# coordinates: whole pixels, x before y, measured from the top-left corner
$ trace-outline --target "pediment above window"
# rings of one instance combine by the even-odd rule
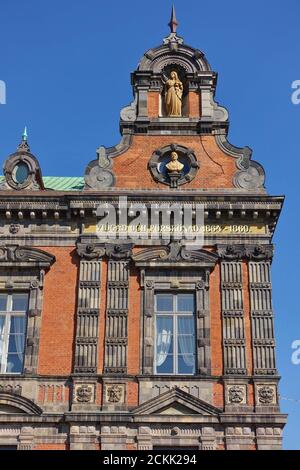
[[[0,246],[0,265],[12,265],[12,266],[16,264],[31,267],[48,268],[55,260],[54,256],[42,250],[36,248],[24,246],[20,246],[16,244],[11,245],[5,244]]]
[[[141,405],[132,412],[136,415],[155,415],[159,414],[164,415],[194,415],[213,416],[217,417],[221,412],[221,410],[189,394],[176,387],[174,389],[158,396]]]
[[[172,242],[167,246],[162,246],[155,248],[150,248],[142,250],[132,256],[133,260],[137,266],[157,266],[162,265],[166,266],[170,263],[179,263],[184,266],[185,265],[190,266],[195,264],[199,267],[213,268],[219,258],[215,253],[200,249],[193,249],[183,246],[178,242]]]

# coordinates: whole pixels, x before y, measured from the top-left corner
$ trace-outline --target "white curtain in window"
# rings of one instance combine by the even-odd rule
[[[157,367],[161,366],[165,361],[169,352],[171,344],[172,338],[172,332],[171,328],[172,322],[169,318],[160,317],[157,321],[157,336],[156,359],[156,363]]]
[[[4,332],[4,322],[5,318],[4,316],[0,316],[0,359],[1,357],[3,352],[3,348]]]
[[[180,355],[181,353],[185,364],[189,367],[193,367],[195,362],[194,357],[195,348],[194,325],[194,319],[190,318],[178,317],[179,329],[179,334],[178,336]]]
[[[24,333],[25,319],[22,317],[14,317],[14,325],[16,350],[18,357],[21,362],[23,361],[24,343]]]

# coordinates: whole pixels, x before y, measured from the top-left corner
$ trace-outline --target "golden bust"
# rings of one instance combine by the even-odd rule
[[[182,106],[183,84],[179,79],[178,75],[176,71],[172,71],[169,78],[165,83],[165,92],[164,96],[165,100],[165,104],[167,116],[174,117],[182,117]]]
[[[173,151],[171,154],[171,159],[169,163],[165,165],[169,173],[179,173],[183,170],[184,166],[183,164],[179,162],[177,152]]]

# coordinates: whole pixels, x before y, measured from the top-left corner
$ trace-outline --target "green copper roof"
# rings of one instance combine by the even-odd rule
[[[79,191],[83,190],[84,186],[84,178],[82,177],[53,177],[47,176],[42,178],[44,183],[45,189],[60,191]]]
[[[44,185],[46,190],[63,191],[79,191],[83,190],[84,186],[84,177],[53,177],[47,176],[43,178]],[[5,178],[0,175],[0,182]]]

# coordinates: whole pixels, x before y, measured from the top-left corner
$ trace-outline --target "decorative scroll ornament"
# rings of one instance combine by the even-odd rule
[[[237,188],[249,191],[257,190],[260,192],[265,192],[264,184],[265,182],[265,173],[263,167],[258,163],[250,159],[252,156],[252,151],[249,147],[239,148],[232,145],[227,141],[227,134],[223,131],[215,132],[216,143],[222,151],[236,159],[236,163],[237,171],[233,178],[233,185]]]
[[[274,250],[273,245],[217,245],[217,252],[221,259],[230,261],[239,260],[243,258],[247,258],[253,261],[264,261],[271,260],[273,256]]]
[[[106,245],[106,255],[110,258],[117,260],[119,260],[123,259],[130,258],[132,254],[132,250],[133,244],[126,243],[128,244],[118,244]]]
[[[245,247],[241,245],[219,245],[217,248],[218,255],[223,259],[231,261],[236,260],[242,259],[245,255]]]
[[[94,244],[77,243],[77,252],[80,257],[89,260],[96,259],[100,258],[105,255],[105,246],[101,244],[94,243]]]
[[[0,245],[0,262],[32,262],[52,264],[56,258],[45,251],[35,248],[16,245]]]
[[[258,261],[267,260],[271,260],[273,257],[274,252],[274,248],[273,245],[257,245],[253,246],[247,246],[246,249],[246,256],[251,260]]]
[[[132,258],[135,262],[145,262],[149,261],[168,262],[198,262],[208,266],[214,266],[218,258],[216,254],[203,250],[193,250],[187,249],[184,245],[183,247],[179,241],[173,241],[168,246],[164,246],[157,248],[153,248],[141,250],[140,252],[133,255]]]
[[[98,159],[91,161],[88,165],[85,172],[85,190],[100,190],[114,186],[115,180],[114,175],[112,171],[112,159],[107,155],[105,147],[100,147],[97,151]]]

